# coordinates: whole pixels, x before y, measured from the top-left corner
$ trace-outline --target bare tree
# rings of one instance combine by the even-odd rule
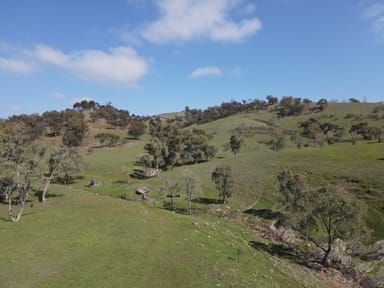
[[[188,207],[189,213],[191,216],[192,212],[192,202],[193,198],[200,194],[201,190],[200,180],[196,174],[189,170],[185,170],[183,174],[185,182],[185,186],[188,202]]]

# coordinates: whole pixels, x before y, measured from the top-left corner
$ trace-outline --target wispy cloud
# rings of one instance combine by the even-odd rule
[[[38,60],[44,63],[55,65],[62,67],[66,67],[69,66],[70,62],[70,57],[58,50],[53,48],[46,45],[37,45],[33,51],[26,53],[33,56]]]
[[[245,18],[236,20],[232,20],[231,13],[237,9],[244,9],[251,14],[255,7],[247,1],[235,0],[158,0],[156,5],[160,12],[160,17],[153,22],[148,24],[141,31],[141,36],[148,41],[158,43],[164,43],[174,41],[189,41],[197,39],[209,39],[213,41],[229,42],[238,42],[257,33],[262,27],[261,21],[256,17]]]
[[[382,40],[384,40],[384,2],[382,1],[380,2],[375,2],[368,5],[364,7],[362,14],[363,18],[367,19],[371,24],[371,28],[374,33]]]
[[[29,74],[37,71],[45,65],[49,65],[63,69],[72,73],[79,78],[90,81],[125,87],[136,87],[139,80],[148,73],[148,64],[146,59],[138,55],[136,51],[129,47],[119,47],[111,48],[107,51],[95,50],[85,50],[66,53],[52,47],[45,45],[37,45],[34,49],[21,51],[16,55],[5,57],[0,57],[0,72],[8,73]]]
[[[217,67],[203,67],[195,69],[193,72],[190,73],[189,78],[196,78],[208,76],[220,76],[222,73],[221,69]]]
[[[38,70],[36,66],[26,61],[17,59],[9,59],[1,57],[0,58],[0,73],[9,73],[23,75],[27,75],[35,72]]]

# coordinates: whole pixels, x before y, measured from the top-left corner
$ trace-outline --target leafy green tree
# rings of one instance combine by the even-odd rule
[[[73,148],[68,147],[63,145],[60,145],[53,148],[48,155],[47,161],[48,171],[42,193],[40,197],[40,201],[44,203],[46,200],[46,194],[48,190],[50,183],[62,173],[66,174],[65,175],[65,179],[68,179],[70,173],[72,172],[74,173],[80,171],[81,165],[81,158],[77,151]]]
[[[236,135],[234,134],[232,135],[231,135],[229,144],[230,146],[230,148],[233,154],[235,155],[239,152],[243,141],[241,141],[243,140]]]
[[[8,123],[4,128],[0,134],[0,161],[1,165],[0,172],[1,185],[6,195],[5,197],[8,201],[8,207],[9,217],[12,222],[16,222],[20,221],[22,215],[25,207],[25,203],[32,188],[33,183],[41,177],[40,162],[44,155],[45,150],[43,147],[39,147],[33,143],[33,137],[27,132],[28,128],[24,123]],[[16,216],[13,203],[17,203],[19,209]]]
[[[147,127],[147,126],[144,121],[138,120],[134,120],[130,121],[130,127],[129,125],[128,135],[129,135],[137,139],[141,137],[141,136],[145,134]]]
[[[273,105],[277,103],[278,103],[278,98],[271,95],[268,95],[266,98],[268,102],[268,105]]]
[[[47,135],[50,136],[59,136],[64,128],[64,119],[63,114],[62,112],[54,111],[48,111],[44,113],[43,113],[42,117],[45,125],[46,125]]]
[[[153,166],[157,169],[161,168],[165,170],[176,165],[181,165],[201,162],[202,161],[211,159],[216,154],[216,148],[209,143],[210,137],[203,129],[195,129],[191,131],[182,131],[176,124],[163,123],[158,119],[150,121],[149,132],[152,137],[149,143],[147,143],[144,147],[148,154],[152,156],[154,165]]]
[[[189,213],[191,216],[192,212],[192,201],[196,196],[200,194],[201,190],[200,180],[196,174],[189,170],[184,170],[183,175],[185,182],[185,186],[188,202],[188,207]]]
[[[294,98],[291,96],[285,96],[280,100],[278,114],[283,117],[286,116],[299,115],[303,112],[306,107],[306,105],[305,104],[301,102],[301,98]]]
[[[45,130],[45,126],[43,120],[43,118],[37,114],[32,114],[30,115],[24,114],[20,115],[16,115],[12,116],[8,119],[8,122],[15,123],[23,123],[24,126],[28,128],[26,130],[24,133],[28,134],[29,137],[34,140],[44,135]]]
[[[65,153],[62,154],[60,164],[60,170],[64,177],[64,184],[68,185],[72,174],[76,173],[81,171],[83,167],[83,161],[81,156],[78,151],[75,147],[70,147],[67,149],[65,149]]]
[[[309,241],[310,241],[324,253],[321,263],[328,266],[328,258],[331,252],[336,239],[350,240],[359,238],[366,234],[366,227],[363,220],[364,213],[360,205],[349,197],[344,193],[332,187],[328,186],[315,190],[308,188],[302,175],[294,174],[290,170],[286,170],[276,175],[280,185],[280,191],[283,195],[282,205],[284,209],[285,223],[294,229]]]
[[[272,139],[267,143],[273,151],[277,152],[284,148],[285,146],[286,140],[284,134],[283,134],[280,132],[275,131],[272,135]]]
[[[109,133],[99,133],[95,135],[95,139],[96,139],[101,143],[99,144],[105,145],[111,147],[116,146],[120,139],[120,136],[115,134]]]
[[[226,199],[232,196],[232,195],[234,191],[234,183],[232,175],[232,171],[230,166],[219,166],[212,172],[211,177],[212,180],[215,184],[219,194],[222,198],[223,199],[223,203],[226,203]]]
[[[72,110],[67,110],[64,112],[65,124],[65,131],[63,135],[63,144],[69,147],[76,147],[80,145],[88,129],[87,123],[85,122],[84,113]]]

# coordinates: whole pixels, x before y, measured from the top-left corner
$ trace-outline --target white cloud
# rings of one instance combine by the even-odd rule
[[[26,75],[38,71],[39,66],[46,65],[51,65],[69,71],[81,79],[97,82],[126,87],[136,87],[138,82],[148,71],[148,64],[145,58],[138,55],[134,49],[127,47],[123,47],[111,48],[106,52],[98,50],[89,50],[77,51],[67,54],[59,50],[46,45],[37,45],[33,50],[25,50],[9,58],[0,57],[0,72],[9,73],[14,73]]]
[[[378,35],[378,37],[384,40],[384,3],[378,2],[376,2],[365,7],[362,14],[363,18],[367,19],[371,23],[371,27],[372,31]]]
[[[142,37],[149,41],[157,43],[161,43],[173,41],[186,41],[203,38],[207,38],[213,41],[240,41],[254,34],[260,30],[262,25],[260,20],[255,17],[236,21],[231,19],[231,12],[237,8],[241,8],[242,1],[238,0],[161,0],[156,3],[161,13],[161,17],[157,20],[147,25],[142,31]],[[249,9],[249,5],[242,8]]]
[[[58,100],[65,100],[66,97],[60,92],[55,92],[51,95]]]
[[[111,48],[108,53],[96,50],[88,50],[79,52],[71,56],[69,69],[73,71],[78,76],[84,79],[92,81],[118,85],[131,87],[135,87],[138,80],[148,72],[148,65],[145,59],[139,56],[136,51],[128,47],[119,47],[115,48]]]
[[[8,59],[1,57],[0,58],[0,72],[6,73],[10,73],[24,75],[30,74],[37,71],[37,67],[34,65],[30,63],[23,60],[15,59]]]
[[[0,56],[0,73],[14,73],[24,75],[36,72],[45,65],[51,65],[70,72],[82,79],[90,81],[125,87],[136,87],[138,82],[144,75],[148,73],[148,64],[146,59],[138,55],[136,51],[129,47],[121,47],[111,48],[107,51],[95,50],[88,50],[76,51],[69,53],[65,53],[59,50],[43,44],[35,46],[34,49],[27,50],[13,48],[6,43],[0,41],[0,53],[3,49],[3,54],[7,54],[5,50],[13,50],[5,56]]]
[[[189,76],[189,78],[195,78],[207,76],[220,76],[222,73],[221,69],[217,67],[202,67],[193,71]]]
[[[68,66],[70,60],[69,57],[60,51],[48,46],[44,45],[37,45],[32,53],[35,58],[44,63],[55,65],[62,67],[64,67]]]

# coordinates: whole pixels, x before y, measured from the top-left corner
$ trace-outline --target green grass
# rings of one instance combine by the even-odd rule
[[[0,287],[322,287],[313,273],[287,260],[282,260],[265,252],[253,249],[248,245],[248,241],[263,241],[257,234],[234,222],[223,221],[211,216],[184,216],[155,207],[81,191],[68,187],[57,186],[53,190],[63,193],[62,197],[49,198],[46,205],[37,204],[32,208],[28,208],[21,222],[16,224],[0,220],[0,246],[2,250],[0,261]],[[240,246],[242,253],[238,264],[236,251]],[[5,209],[1,206],[0,217],[6,217]],[[191,225],[195,221],[200,225]]]
[[[249,208],[278,210],[280,195],[276,178],[278,172],[286,168],[305,175],[312,188],[329,183],[343,186],[350,193],[368,206],[367,222],[374,231],[371,242],[384,238],[384,169],[384,143],[359,142],[355,145],[344,143],[299,149],[289,142],[286,148],[279,152],[274,152],[261,142],[267,140],[269,136],[259,131],[251,137],[246,138],[239,154],[235,156],[221,147],[229,141],[232,130],[240,126],[267,127],[269,122],[274,126],[292,130],[298,128],[298,122],[313,117],[337,123],[348,129],[352,120],[344,117],[349,113],[359,115],[371,123],[378,124],[366,118],[375,105],[365,103],[355,104],[331,104],[325,112],[297,117],[278,118],[274,113],[266,111],[239,115],[198,126],[213,134],[213,142],[219,150],[216,158],[208,162],[174,168],[163,172],[157,177],[143,180],[125,177],[135,169],[141,169],[136,162],[138,155],[144,152],[147,136],[140,140],[128,139],[126,144],[113,148],[94,148],[90,154],[87,148],[98,146],[94,136],[98,131],[104,131],[107,127],[93,123],[82,151],[86,165],[81,175],[69,186],[51,185],[49,193],[63,196],[48,198],[46,205],[40,205],[34,198],[35,208],[28,207],[20,223],[14,224],[6,221],[7,215],[6,206],[0,205],[0,287],[321,287],[317,277],[312,272],[288,259],[274,256],[264,251],[252,248],[248,244],[252,241],[269,245],[256,231],[249,230],[240,223],[216,218],[203,213],[220,205],[194,204],[195,210],[193,216],[178,214],[162,208],[162,200],[157,191],[165,181],[179,184],[183,195],[183,170],[188,169],[194,172],[200,179],[202,187],[201,197],[214,200],[219,198],[210,175],[217,165],[225,164],[231,166],[235,183],[235,191],[228,204],[234,214]],[[149,196],[154,202],[151,206],[140,203],[134,189],[143,184],[151,188]],[[103,185],[91,189],[83,187],[92,178]],[[183,196],[175,201],[177,208],[184,209],[188,206]],[[238,265],[236,258],[236,250],[240,247],[243,252]],[[122,195],[127,196],[131,201],[117,199]],[[127,132],[114,131],[123,137]]]
[[[384,188],[384,174],[382,174],[384,152],[383,143],[359,142],[355,145],[348,143],[342,143],[321,147],[309,147],[297,150],[294,145],[288,141],[288,147],[277,153],[272,151],[259,141],[265,141],[269,136],[264,133],[256,133],[253,137],[245,138],[239,154],[234,156],[228,151],[223,150],[223,145],[228,142],[233,129],[243,126],[259,127],[263,126],[268,127],[265,121],[273,122],[275,126],[282,127],[286,129],[296,129],[299,122],[312,117],[317,117],[323,121],[339,121],[347,130],[351,120],[346,119],[344,115],[351,113],[366,115],[373,111],[374,104],[360,103],[356,104],[332,103],[325,112],[295,117],[278,118],[275,114],[267,111],[241,114],[198,126],[213,135],[213,142],[219,149],[216,159],[208,162],[182,167],[176,167],[172,170],[161,173],[159,177],[143,180],[129,178],[127,184],[125,173],[139,167],[134,165],[138,155],[144,152],[143,147],[146,140],[131,140],[124,146],[117,148],[108,148],[94,149],[94,152],[85,156],[87,167],[84,180],[76,187],[81,188],[92,176],[103,184],[101,188],[93,189],[97,192],[114,196],[125,195],[135,199],[134,190],[142,184],[152,188],[151,197],[160,200],[156,192],[166,180],[183,186],[183,179],[182,174],[185,169],[191,170],[200,177],[203,189],[201,197],[214,199],[218,197],[210,176],[217,165],[226,164],[232,167],[236,188],[235,194],[229,199],[231,207],[242,210],[254,206],[261,209],[266,208],[278,208],[279,193],[276,178],[277,173],[283,169],[288,168],[297,173],[305,174],[310,184],[314,186],[323,185],[330,182],[335,185],[346,184],[351,191],[361,200],[383,217],[384,198],[382,192]],[[368,216],[371,228],[377,231],[384,231],[384,221],[375,221],[371,212]],[[180,200],[178,206],[185,207],[185,200]],[[372,241],[377,240],[379,234],[375,231]],[[374,208],[371,203],[378,203],[379,208]],[[355,180],[359,184],[352,184]]]

